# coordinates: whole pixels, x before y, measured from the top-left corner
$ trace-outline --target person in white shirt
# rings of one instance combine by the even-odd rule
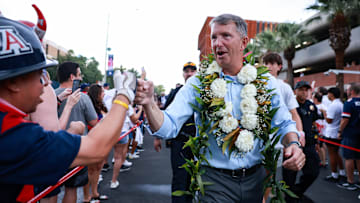
[[[328,99],[332,102],[328,107],[327,111],[326,120],[327,124],[325,134],[326,140],[337,143],[341,144],[341,140],[337,137],[340,125],[342,111],[343,109],[343,104],[340,100],[340,92],[339,88],[330,88],[328,91]],[[333,182],[339,182],[339,175],[345,177],[345,172],[344,168],[343,161],[339,153],[339,146],[327,143],[327,145],[330,161],[331,171],[331,175],[325,177],[325,181],[326,180]],[[337,168],[339,168],[339,173],[337,172]]]
[[[331,102],[328,97],[327,94],[328,94],[328,90],[324,87],[319,87],[318,90],[318,94],[319,92],[322,96],[322,101],[321,103],[326,106],[328,107],[331,103]]]
[[[299,106],[293,91],[289,84],[285,83],[282,79],[277,78],[282,68],[282,60],[279,54],[271,52],[269,52],[263,57],[263,61],[264,65],[268,67],[270,74],[276,78],[277,85],[280,90],[281,96],[292,117],[292,120],[296,122],[296,126],[297,130],[301,133],[300,141],[303,147],[305,144],[305,138],[303,130],[302,123],[300,117],[297,112],[296,108],[299,107]]]
[[[318,92],[314,94],[313,99],[314,102],[317,108],[318,112],[317,112],[319,119],[315,121],[315,122],[318,132],[319,137],[323,137],[325,133],[326,127],[326,123],[325,119],[326,117],[326,112],[327,108],[322,102],[323,96]],[[320,167],[326,167],[327,163],[326,162],[326,145],[321,141],[320,140],[317,146],[317,150],[319,154],[320,160],[321,160]]]

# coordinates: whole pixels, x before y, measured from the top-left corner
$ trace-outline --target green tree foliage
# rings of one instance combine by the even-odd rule
[[[303,29],[301,25],[294,23],[280,23],[276,28],[276,32],[278,33],[280,44],[281,42],[281,50],[284,51],[284,56],[287,61],[288,65],[287,79],[289,84],[292,88],[294,87],[293,70],[292,60],[294,59],[296,51],[296,45],[301,45],[306,41],[310,42],[311,41],[315,41],[310,37],[306,35],[305,36]]]
[[[74,51],[73,50],[69,50],[67,54],[64,56],[59,56],[58,60],[59,64],[68,61],[74,62],[79,64],[81,71],[83,75],[83,81],[81,82],[88,83],[96,83],[97,81],[101,81],[103,77],[101,73],[98,69],[99,64],[97,60],[93,57],[92,56],[89,60],[87,57],[81,55],[77,56],[74,55]],[[53,67],[48,69],[49,74],[51,79],[57,81],[56,71],[57,67]]]
[[[154,88],[154,90],[155,94],[160,95],[162,95],[160,94],[165,92],[165,89],[163,85],[156,85]]]
[[[280,46],[278,33],[271,31],[263,31],[265,32],[258,33],[254,39],[249,43],[248,44],[245,50],[245,53],[251,51],[257,62],[258,60],[260,63],[262,58],[266,52],[280,52],[281,50],[281,46]]]
[[[280,52],[284,51],[284,56],[288,63],[288,71],[287,75],[288,77],[288,81],[291,87],[293,87],[293,74],[292,61],[295,56],[296,49],[295,46],[300,45],[305,41],[314,41],[310,37],[306,36],[303,31],[301,25],[293,23],[282,23],[277,25],[275,31],[265,31],[257,34],[255,38],[248,45],[245,51],[252,51],[257,61],[262,62],[262,57],[268,52]]]
[[[127,71],[135,73],[136,77],[139,78],[140,78],[140,75],[138,71],[134,68],[127,69],[127,68],[121,65],[120,67],[116,67],[115,66],[114,71],[116,70],[120,70],[122,74],[125,71]],[[113,80],[113,76],[107,76],[106,79],[106,83],[108,83],[111,89],[112,88],[114,87]]]

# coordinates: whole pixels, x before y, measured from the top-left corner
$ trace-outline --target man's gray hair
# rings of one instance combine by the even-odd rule
[[[355,94],[359,95],[357,94],[360,94],[360,84],[356,83],[352,83],[354,84],[351,84],[350,89],[350,91],[354,91],[355,93]]]
[[[223,14],[216,17],[211,20],[210,25],[211,26],[216,23],[222,25],[226,25],[233,22],[234,23],[235,23],[237,30],[240,34],[243,37],[247,36],[247,24],[241,17],[231,14]]]

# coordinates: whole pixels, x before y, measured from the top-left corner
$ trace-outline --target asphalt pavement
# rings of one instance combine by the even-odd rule
[[[101,202],[110,203],[171,203],[171,177],[170,150],[163,145],[161,152],[156,152],[153,147],[153,137],[145,135],[144,138],[144,151],[140,153],[140,158],[129,160],[134,163],[130,170],[120,173],[118,178],[120,185],[117,189],[113,190],[110,189],[110,182],[112,174],[112,168],[107,172],[103,172],[103,180],[99,185],[99,193],[109,195],[109,200],[103,201]],[[360,193],[360,189],[356,191],[348,191],[339,187],[334,183],[330,183],[324,180],[324,177],[330,173],[329,167],[327,168],[321,168],[319,177],[307,191],[305,195],[313,201],[305,201],[305,202],[328,203],[351,203],[360,202],[358,196]],[[359,176],[355,176],[355,180],[359,180]],[[81,194],[79,194],[79,202],[81,202]],[[277,174],[281,174],[280,168]],[[79,189],[79,193],[83,192]]]

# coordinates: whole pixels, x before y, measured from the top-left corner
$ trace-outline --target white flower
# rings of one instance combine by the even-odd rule
[[[228,133],[232,132],[232,131],[238,127],[238,123],[237,119],[233,118],[235,117],[229,116],[225,116],[221,121],[220,119],[219,126],[222,130],[223,132]]]
[[[241,123],[242,127],[243,127],[249,130],[252,130],[256,128],[258,123],[258,116],[254,114],[243,114],[241,119]]]
[[[257,76],[257,69],[253,66],[249,64],[246,64],[237,75],[239,82],[245,84],[249,83],[255,80]]]
[[[253,149],[254,141],[254,137],[252,132],[247,130],[242,130],[239,135],[236,141],[235,142],[235,146],[237,147],[239,151],[244,152],[248,152],[252,150]]]
[[[226,86],[226,82],[225,80],[221,78],[218,78],[214,80],[210,86],[211,89],[215,97],[220,98],[221,98],[225,97],[227,89]]]
[[[222,107],[219,111],[215,112],[216,116],[223,117],[232,113],[233,106],[231,102],[229,102],[225,104],[225,109],[223,108]]]
[[[221,68],[217,63],[216,61],[213,61],[206,70],[205,74],[212,74],[216,72],[216,73],[220,73],[221,72]]]
[[[258,104],[255,98],[253,97],[247,97],[243,99],[242,100],[240,104],[240,109],[243,114],[255,114],[257,112]]]
[[[242,90],[241,93],[241,98],[251,97],[255,97],[257,93],[257,89],[256,89],[255,85],[251,84],[246,84]]]

